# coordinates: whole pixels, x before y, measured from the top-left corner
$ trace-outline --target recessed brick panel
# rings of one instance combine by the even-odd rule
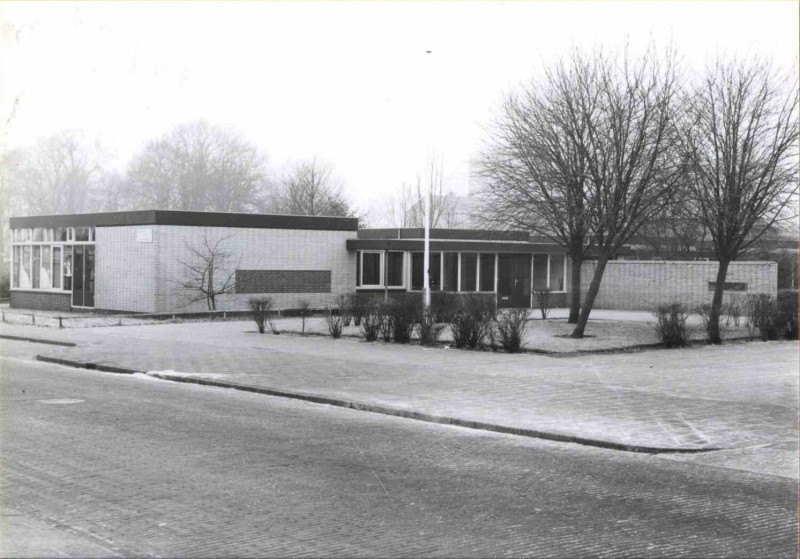
[[[27,291],[11,291],[10,298],[10,307],[38,310],[70,311],[71,307],[71,293],[62,293]]]
[[[331,270],[236,270],[236,293],[243,294],[270,293],[331,293]]]

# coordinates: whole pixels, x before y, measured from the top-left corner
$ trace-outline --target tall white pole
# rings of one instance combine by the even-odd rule
[[[430,189],[429,185],[423,185],[425,194],[424,217],[424,263],[423,267],[424,271],[423,286],[423,309],[426,314],[429,312],[431,302],[430,279],[430,212],[431,210]],[[426,50],[426,70],[425,74],[428,79],[425,87],[430,86],[431,69],[429,60],[432,50]],[[432,118],[428,118],[428,144],[432,144],[432,135],[430,129]],[[423,175],[425,179],[431,180],[431,178]]]
[[[430,201],[430,193],[425,193],[424,230],[424,282],[423,286],[424,290],[424,311],[429,311],[431,302],[430,281]]]

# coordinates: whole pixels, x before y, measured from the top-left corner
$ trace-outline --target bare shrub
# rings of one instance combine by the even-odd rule
[[[435,320],[435,316],[430,310],[429,312],[424,313],[417,326],[420,342],[423,345],[433,345],[438,342],[439,338],[445,327],[444,324],[437,323]]]
[[[537,306],[540,311],[542,319],[546,319],[552,307],[551,302],[551,292],[549,288],[545,287],[545,288],[533,290],[534,298]]]
[[[695,307],[694,313],[698,315],[703,325],[707,340],[710,342],[713,340],[712,325],[711,320],[712,304],[706,303]]]
[[[376,341],[381,330],[382,323],[383,321],[382,316],[377,306],[373,306],[366,309],[364,313],[361,317],[360,324],[361,330],[364,336],[366,342],[371,342]]]
[[[266,324],[273,309],[273,300],[269,297],[253,297],[248,300],[251,313],[251,315],[257,326],[259,333],[264,334]]]
[[[456,299],[458,303],[450,318],[450,326],[455,346],[459,348],[466,347],[473,349],[482,343],[491,325],[496,313],[494,298],[483,294],[467,294]]]
[[[741,298],[734,295],[730,297],[729,301],[723,306],[723,312],[726,317],[725,325],[730,326],[732,322],[734,326],[739,326],[743,310],[743,303]]]
[[[301,335],[305,336],[306,322],[307,319],[312,313],[310,306],[310,302],[304,299],[298,301],[298,313],[302,320]]]
[[[666,348],[684,347],[688,346],[689,340],[689,334],[686,325],[687,320],[690,314],[686,306],[678,302],[660,304],[653,313],[657,320],[655,327],[656,332],[662,342]]]
[[[513,353],[524,350],[524,337],[527,329],[528,309],[522,308],[517,309],[508,309],[499,313],[497,317],[497,336],[501,345],[506,352]]]
[[[344,317],[338,312],[334,313],[334,309],[329,309],[325,318],[328,330],[332,338],[337,339],[341,337],[344,324]]]
[[[393,338],[396,343],[409,343],[415,324],[419,321],[420,307],[420,299],[413,294],[403,294],[386,305],[386,310]]]

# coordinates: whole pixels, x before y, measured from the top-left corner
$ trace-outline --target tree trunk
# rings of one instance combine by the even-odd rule
[[[724,286],[730,261],[727,257],[719,260],[719,264],[716,281],[716,284],[712,301],[708,329],[708,338],[710,343],[715,344],[721,344],[720,319],[724,290]]]
[[[595,300],[598,293],[602,278],[608,259],[607,255],[601,255],[594,271],[593,277],[588,289],[584,303],[574,330],[571,335],[572,338],[583,338],[586,325]]]
[[[581,268],[583,260],[579,252],[577,255],[571,257],[571,277],[569,299],[569,314],[568,323],[572,324],[576,324],[579,319],[581,304]]]

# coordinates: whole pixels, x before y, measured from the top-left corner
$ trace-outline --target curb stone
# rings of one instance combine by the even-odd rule
[[[77,345],[75,343],[62,341],[28,337],[22,336],[16,336],[12,335],[0,334],[0,339],[5,339],[17,341],[23,341],[27,342],[45,344],[62,346],[67,347],[74,347]]]
[[[138,373],[167,381],[230,389],[345,408],[355,410],[415,420],[430,423],[450,425],[472,429],[582,445],[611,450],[649,454],[692,454],[723,450],[719,447],[697,448],[669,448],[627,444],[536,430],[430,414],[413,410],[336,398],[308,393],[234,383],[187,376],[176,376],[86,362],[75,361],[51,357],[39,354],[36,360],[77,368],[128,375]]]

